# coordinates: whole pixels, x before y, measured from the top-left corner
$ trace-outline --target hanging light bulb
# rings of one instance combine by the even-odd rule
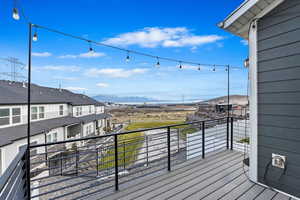
[[[159,58],[157,56],[157,61],[156,66],[159,67],[160,65]]]
[[[129,62],[130,60],[129,51],[127,51],[126,62]]]
[[[92,47],[90,40],[89,42],[89,52],[93,52],[94,51]]]
[[[214,73],[216,70],[216,69],[215,64],[212,70]]]
[[[18,20],[20,19],[19,13],[17,8],[13,8],[13,19]]]
[[[183,67],[182,68],[182,63],[180,62],[179,68],[182,69]]]
[[[33,36],[32,40],[35,42],[38,40],[38,36],[36,31]]]
[[[199,71],[201,71],[201,65],[199,63],[198,70]]]

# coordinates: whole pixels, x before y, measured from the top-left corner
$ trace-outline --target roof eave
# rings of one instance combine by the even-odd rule
[[[258,19],[262,17],[268,13],[284,1],[285,0],[246,0],[244,3],[235,10],[223,21],[218,24],[218,28],[219,27],[233,34],[248,40],[248,30],[250,25],[253,20]],[[257,12],[253,12],[257,6]],[[262,9],[262,5],[264,5],[263,7]],[[251,15],[251,17],[248,16]]]

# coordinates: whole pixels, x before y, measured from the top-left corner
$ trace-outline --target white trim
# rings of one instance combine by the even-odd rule
[[[239,18],[243,15],[252,7],[261,0],[250,0],[245,2],[244,3],[230,14],[223,22],[223,28],[225,29],[229,27],[231,25]]]
[[[256,15],[254,19],[256,18],[257,19],[261,18],[270,12],[274,9],[285,0],[276,0],[271,3],[271,4],[264,8],[261,12]],[[248,30],[251,23],[251,21],[249,22],[242,27],[238,32],[237,30],[237,34],[241,35],[245,35],[242,33],[247,33]]]
[[[226,18],[223,22],[219,23],[219,27],[227,30],[233,24],[242,16],[256,4],[260,2],[262,0],[249,0],[245,2],[230,15]],[[252,21],[253,20],[257,18],[258,19],[266,15],[280,4],[286,0],[272,0],[274,1],[267,6],[255,16],[246,23],[241,26],[238,31],[234,31],[236,32],[230,31],[230,32],[234,34],[242,37],[246,39],[247,39],[248,35],[248,32],[247,32]]]
[[[297,197],[289,194],[277,189],[272,187],[271,189],[286,196],[290,197],[296,200],[300,200],[300,198]],[[258,182],[257,183],[257,184],[262,186],[266,188],[270,188],[270,187],[262,183]]]
[[[250,122],[249,120],[250,126],[250,168],[249,172],[250,178],[252,181],[257,182],[258,178],[257,172],[258,170],[257,144],[258,136],[258,127],[257,100],[257,20],[256,20],[251,24],[251,28],[249,32],[249,59],[250,67],[249,65],[250,96],[249,100],[250,106]]]

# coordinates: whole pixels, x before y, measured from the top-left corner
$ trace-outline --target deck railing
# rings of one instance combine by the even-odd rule
[[[30,152],[36,152],[31,156],[30,167],[31,176],[30,185],[30,195],[32,199],[79,199],[111,189],[119,190],[120,186],[130,185],[130,182],[143,177],[148,176],[165,171],[170,171],[177,165],[190,159],[198,158],[203,159],[214,152],[227,149],[234,149],[242,151],[246,149],[248,137],[246,132],[241,131],[247,128],[247,122],[242,119],[235,119],[231,117],[193,122],[139,130],[129,131],[104,135],[43,144],[39,144],[30,146]],[[64,145],[68,143],[67,148],[51,150],[54,145]],[[23,163],[22,157],[18,157],[19,163]]]
[[[27,147],[22,147],[17,155],[8,168],[0,178],[0,199],[3,200],[20,199],[24,199],[28,198],[28,192],[26,191],[26,187],[28,183],[26,179],[26,159]]]

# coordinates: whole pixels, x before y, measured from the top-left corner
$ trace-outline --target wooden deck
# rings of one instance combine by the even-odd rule
[[[165,172],[162,174],[149,178],[144,178],[131,184],[120,185],[120,191],[109,194],[105,196],[99,195],[93,197],[93,199],[102,196],[101,199],[106,199],[110,200],[115,199],[129,200],[134,199],[146,200],[181,199],[195,199],[216,200],[220,199],[225,200],[232,200],[236,199],[243,200],[291,200],[293,199],[276,192],[253,183],[248,180],[246,175],[248,171],[242,166],[243,154],[233,151],[225,151],[210,156],[203,160],[192,160],[172,168],[172,172]]]

